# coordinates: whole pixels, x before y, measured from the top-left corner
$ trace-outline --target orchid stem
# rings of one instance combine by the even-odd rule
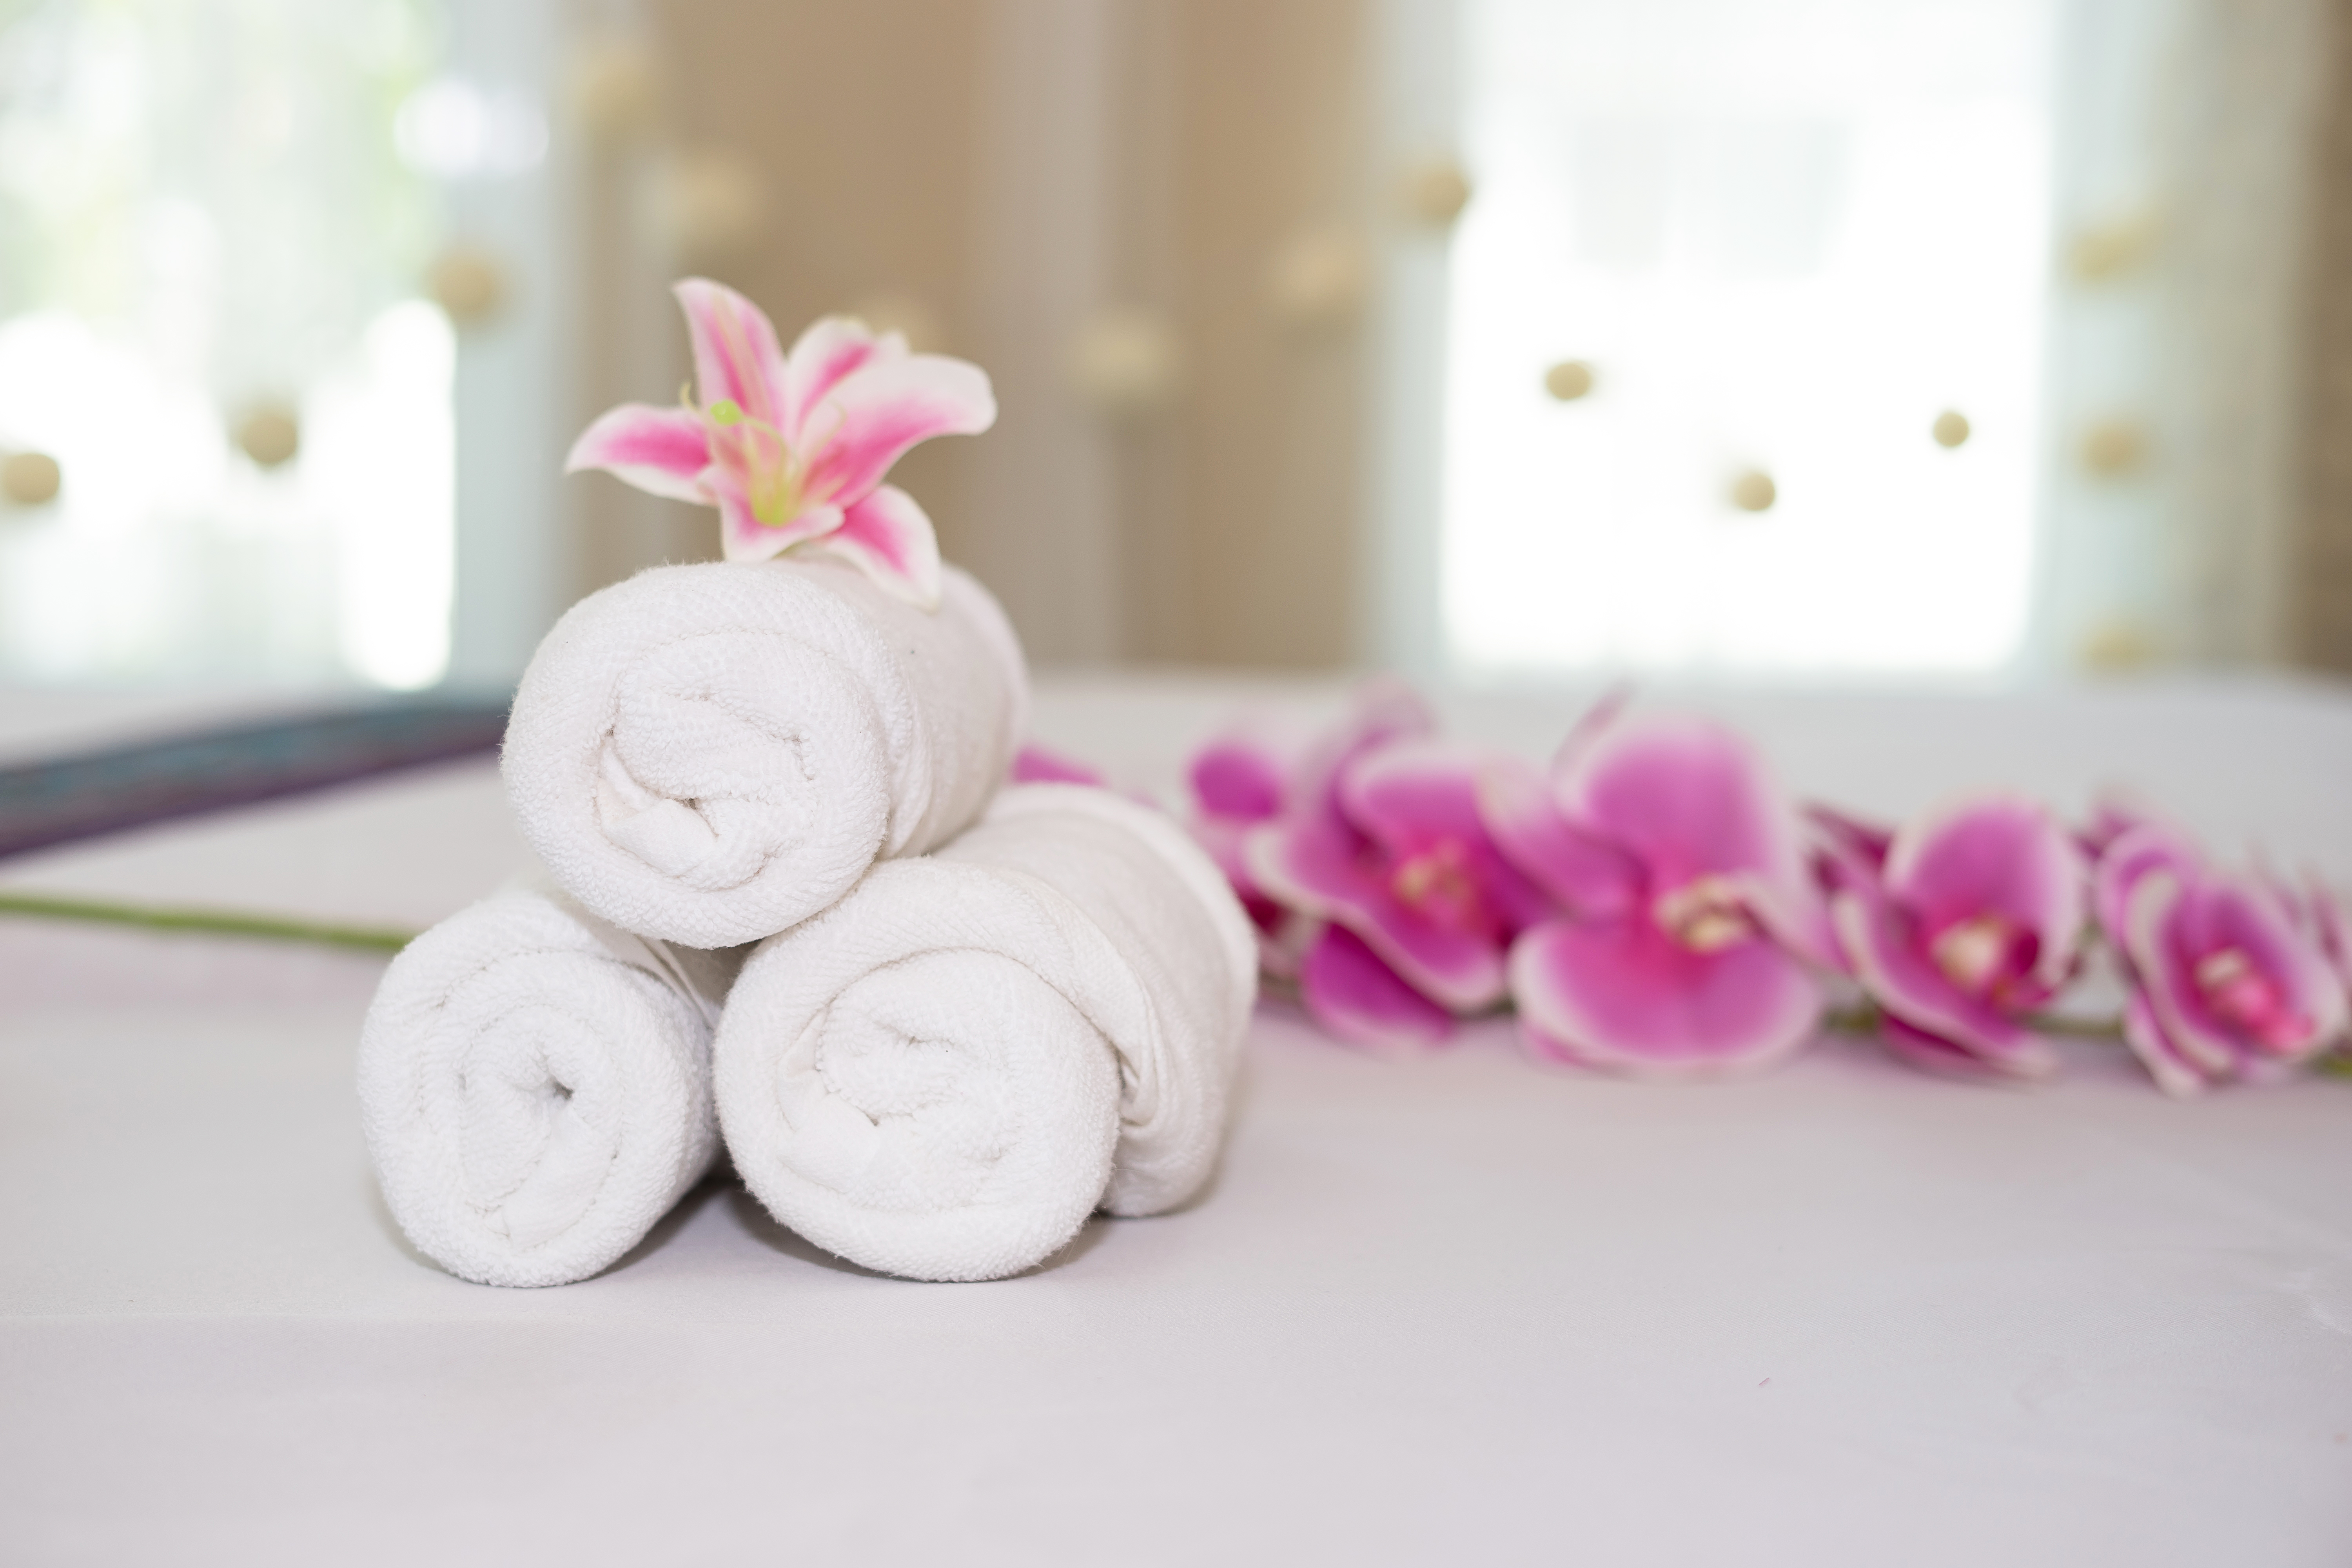
[[[74,921],[151,930],[247,937],[387,953],[398,952],[414,938],[415,932],[212,910],[147,906],[38,893],[0,892],[0,914]]]

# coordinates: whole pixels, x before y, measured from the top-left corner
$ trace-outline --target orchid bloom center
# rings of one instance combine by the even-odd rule
[[[1716,952],[1745,942],[1757,935],[1757,928],[1736,880],[1709,872],[1656,896],[1652,904],[1653,920],[1671,939],[1687,950],[1704,954]]]
[[[2000,914],[1985,913],[1962,919],[1945,928],[1929,944],[1930,955],[1937,969],[1962,992],[1977,996],[1987,995],[2018,974],[2023,966],[2020,962],[2021,949],[2032,939],[2014,922]]]
[[[750,416],[732,399],[720,399],[701,411],[709,429],[709,446],[714,456],[740,479],[752,515],[762,525],[778,528],[792,521],[801,510],[805,469],[776,426]]]
[[[2264,1046],[2284,1048],[2300,1045],[2309,1033],[2311,1022],[2291,1007],[2276,984],[2241,948],[2230,947],[2211,951],[2195,963],[2192,975],[2206,1006],[2217,1016]]]
[[[1459,839],[1443,837],[1397,862],[1389,876],[1389,889],[1399,901],[1436,924],[1454,929],[1474,928],[1486,923],[1486,914],[1467,851]]]

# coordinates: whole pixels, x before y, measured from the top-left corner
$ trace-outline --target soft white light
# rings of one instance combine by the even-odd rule
[[[425,84],[402,103],[394,121],[394,146],[403,163],[418,173],[443,179],[513,175],[534,168],[544,159],[549,140],[546,121],[536,103],[514,89],[486,90],[460,79],[442,78]]]
[[[2048,19],[2043,0],[1472,0],[1467,136],[1479,189],[1459,228],[1452,272],[1442,604],[1452,657],[1472,669],[1609,665],[1797,670],[1988,670],[2016,656],[2030,601],[2049,130],[2042,89]],[[1546,368],[1567,358],[1595,367],[1593,394],[1566,404],[1545,394]],[[1734,480],[1751,468],[1770,476],[1778,499],[1761,514],[1731,505]],[[1965,412],[1974,435],[1957,450],[1937,446],[1930,429],[1945,408]]]
[[[304,470],[304,489],[320,513],[331,518],[336,538],[340,610],[337,625],[345,662],[374,685],[415,689],[437,681],[447,669],[453,581],[455,479],[453,397],[456,339],[446,314],[427,303],[411,300],[386,310],[369,325],[355,363],[324,382],[308,401],[305,422],[311,431]]]

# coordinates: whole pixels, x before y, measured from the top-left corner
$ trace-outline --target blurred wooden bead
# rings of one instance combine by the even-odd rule
[[[1961,414],[1954,410],[1947,410],[1937,416],[1931,427],[1931,436],[1937,445],[1948,449],[1958,447],[1969,440],[1972,432],[1969,421]]]
[[[1170,326],[1156,314],[1136,310],[1111,310],[1099,314],[1081,330],[1070,348],[1067,368],[1072,391],[1098,412],[1113,417],[1133,417],[1157,410],[1171,400],[1181,380],[1181,350]]]
[[[1397,193],[1400,210],[1408,222],[1424,228],[1442,228],[1451,226],[1458,217],[1473,194],[1469,178],[1457,161],[1446,155],[1432,155],[1409,163],[1400,176]]]
[[[58,460],[47,454],[33,450],[11,454],[0,462],[0,492],[11,504],[23,507],[41,506],[56,499],[61,489],[61,470]]]
[[[570,74],[570,97],[580,123],[599,142],[616,142],[640,137],[651,130],[659,113],[659,76],[649,49],[627,39],[609,37],[585,41],[574,55]]]
[[[1337,228],[1309,229],[1292,236],[1278,248],[1269,265],[1265,283],[1266,304],[1284,324],[1300,330],[1328,330],[1349,324],[1360,311],[1368,289],[1368,268],[1361,245],[1353,235]]]
[[[678,261],[692,268],[740,257],[758,238],[767,221],[769,207],[766,185],[757,167],[731,152],[713,150],[679,154],[667,169],[662,206],[665,235]]]
[[[1564,361],[1551,366],[1545,374],[1543,384],[1548,395],[1560,402],[1572,402],[1587,396],[1594,388],[1595,377],[1591,365],[1582,361]]]
[[[1758,514],[1769,510],[1777,501],[1777,487],[1769,475],[1759,469],[1750,469],[1739,475],[1731,486],[1730,498],[1733,505],[1745,511]]]
[[[2076,652],[2079,663],[2087,669],[2105,673],[2116,673],[2144,668],[2157,661],[2158,650],[2150,637],[2140,626],[2128,619],[2113,619],[2100,625],[2083,642]]]
[[[2158,248],[2162,228],[2159,217],[2150,211],[2085,227],[2077,234],[2066,250],[2066,269],[2076,282],[2099,285],[2123,279],[2145,266]]]
[[[300,443],[299,423],[293,412],[278,405],[262,405],[248,412],[238,423],[234,437],[236,445],[253,462],[265,468],[275,468],[297,457]]]
[[[454,323],[462,326],[475,325],[494,316],[506,300],[507,286],[506,271],[496,257],[478,247],[461,244],[449,247],[430,265],[426,289]]]
[[[910,350],[919,353],[940,352],[946,343],[938,315],[922,300],[908,295],[883,293],[866,297],[853,307],[850,314],[866,324],[876,334],[901,333]]]
[[[2103,479],[2120,479],[2141,468],[2147,460],[2147,441],[2139,426],[2121,419],[2096,423],[2085,432],[2081,446],[2081,460],[2092,473]]]

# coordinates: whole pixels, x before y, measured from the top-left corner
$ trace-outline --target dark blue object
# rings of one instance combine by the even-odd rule
[[[402,703],[226,728],[0,769],[0,858],[143,825],[282,797],[410,767],[495,752],[504,732],[508,705],[435,700]]]

